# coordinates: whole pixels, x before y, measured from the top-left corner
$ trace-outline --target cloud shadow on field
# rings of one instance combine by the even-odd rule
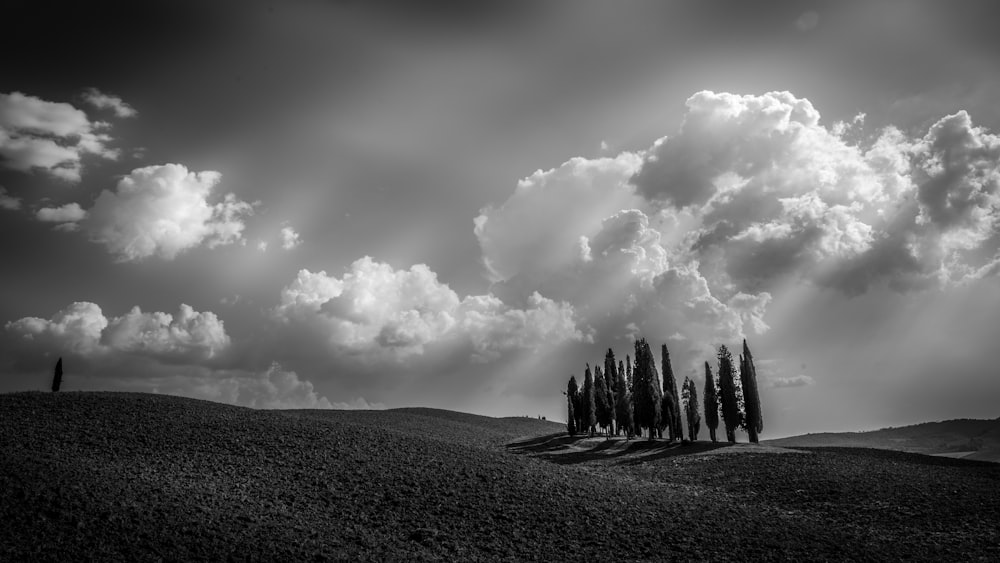
[[[627,441],[619,437],[614,437],[609,440],[602,436],[570,436],[564,433],[558,433],[517,441],[507,444],[507,449],[515,453],[530,455],[562,465],[569,465],[597,461],[612,462],[617,465],[631,465],[683,455],[690,455],[702,453],[730,445],[725,443],[701,442],[683,444],[661,440],[634,439]]]

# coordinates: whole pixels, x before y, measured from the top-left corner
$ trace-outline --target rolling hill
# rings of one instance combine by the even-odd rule
[[[809,434],[774,440],[768,440],[762,443],[786,447],[853,447],[886,449],[933,455],[943,455],[965,459],[1000,462],[1000,418],[991,420],[963,419],[924,423],[915,425],[864,432],[826,433]]]
[[[229,560],[274,561],[716,560],[816,560],[831,559],[996,560],[1000,554],[1000,465],[871,450],[812,450],[770,455],[767,448],[699,443],[692,446],[565,436],[560,425],[526,418],[498,419],[431,409],[375,411],[261,411],[169,396],[110,393],[15,393],[0,395],[0,561],[212,561]]]

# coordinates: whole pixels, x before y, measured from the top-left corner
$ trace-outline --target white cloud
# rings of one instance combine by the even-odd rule
[[[575,158],[552,170],[539,171],[519,182],[513,195],[499,207],[486,206],[475,220],[475,232],[482,250],[484,264],[493,280],[509,279],[519,272],[531,272],[565,265],[579,254],[579,236],[598,231],[603,219],[620,210],[635,207],[639,201],[626,181],[641,163],[639,157],[628,152],[615,157],[591,160]]]
[[[88,302],[76,302],[57,313],[49,320],[36,317],[27,317],[5,324],[6,330],[18,336],[23,341],[29,341],[42,347],[52,347],[82,355],[89,355],[101,351],[100,336],[109,323],[98,305]]]
[[[79,204],[74,202],[55,208],[41,208],[36,213],[36,218],[40,221],[46,222],[67,223],[75,223],[83,220],[86,216],[86,211],[81,208]]]
[[[335,402],[331,404],[331,408],[341,410],[383,410],[387,407],[381,402],[370,403],[362,397],[358,397],[353,400],[346,402]]]
[[[302,241],[299,234],[291,226],[286,226],[280,229],[281,242],[282,248],[286,250],[290,250],[300,245]]]
[[[772,388],[777,388],[800,387],[813,385],[815,382],[812,377],[800,374],[798,375],[787,377],[772,377],[767,380],[767,385]]]
[[[121,261],[138,261],[155,255],[167,260],[173,259],[180,253],[203,244],[211,248],[241,240],[245,225],[242,219],[253,212],[252,205],[237,199],[234,194],[227,194],[221,202],[210,204],[207,198],[222,176],[215,171],[192,172],[177,163],[136,169],[120,181],[115,191],[103,190],[91,208],[85,225],[92,240],[102,244]]]
[[[10,195],[8,193],[4,187],[0,186],[0,208],[7,210],[19,210],[21,207],[21,199]]]
[[[172,359],[182,358],[191,361],[211,359],[230,347],[230,339],[225,331],[223,322],[212,312],[198,312],[186,304],[182,304],[176,317],[162,312],[144,313],[136,306],[123,316],[111,319],[102,336],[103,342],[113,350]]]
[[[92,358],[115,356],[125,353],[170,362],[195,362],[211,359],[227,349],[231,343],[222,321],[212,312],[197,312],[187,305],[182,305],[177,316],[159,312],[143,313],[137,306],[121,317],[107,319],[99,306],[89,302],[76,302],[55,314],[51,319],[28,317],[6,323],[6,330],[23,340],[31,341],[41,347]]]
[[[241,374],[225,377],[213,376],[205,377],[186,387],[185,393],[197,397],[260,409],[326,409],[335,408],[328,399],[318,394],[310,381],[301,379],[296,372],[287,370],[275,361],[268,369],[247,374]]]
[[[269,246],[268,242],[263,240],[259,240],[256,246],[258,251],[262,252],[266,252]]]
[[[114,95],[103,93],[95,88],[88,88],[83,92],[82,97],[86,102],[99,109],[111,109],[118,118],[128,118],[137,116],[138,112],[119,97]]]
[[[101,122],[91,122],[84,112],[66,103],[51,102],[17,92],[0,95],[0,156],[4,166],[19,171],[39,169],[57,177],[70,181],[80,181],[82,155],[89,154],[109,159],[117,159],[118,152],[104,146],[112,139],[104,131],[108,125]]]
[[[355,261],[342,279],[301,269],[296,279],[281,292],[281,304],[274,311],[275,319],[286,325],[293,325],[318,338],[333,351],[352,354],[373,360],[396,360],[425,354],[427,346],[466,344],[472,347],[473,355],[480,360],[494,359],[509,350],[533,348],[543,343],[550,344],[584,337],[575,325],[572,308],[563,303],[557,303],[536,294],[526,309],[515,309],[507,306],[494,296],[470,296],[462,299],[446,285],[439,282],[435,273],[423,264],[414,265],[408,270],[395,270],[390,266],[367,257]]]

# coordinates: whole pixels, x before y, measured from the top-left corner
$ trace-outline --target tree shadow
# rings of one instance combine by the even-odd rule
[[[565,433],[556,433],[506,444],[508,451],[540,458],[562,465],[578,464],[593,461],[612,461],[620,465],[631,465],[683,455],[689,455],[701,453],[730,445],[726,443],[700,442],[690,443],[669,442],[662,440],[633,439],[624,444],[622,438],[614,438],[593,443],[589,448],[579,443],[590,438],[586,435],[570,436]]]

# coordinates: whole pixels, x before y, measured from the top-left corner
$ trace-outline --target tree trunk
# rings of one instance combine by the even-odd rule
[[[710,437],[710,438],[713,443],[717,442],[716,429],[712,428],[709,429]]]

